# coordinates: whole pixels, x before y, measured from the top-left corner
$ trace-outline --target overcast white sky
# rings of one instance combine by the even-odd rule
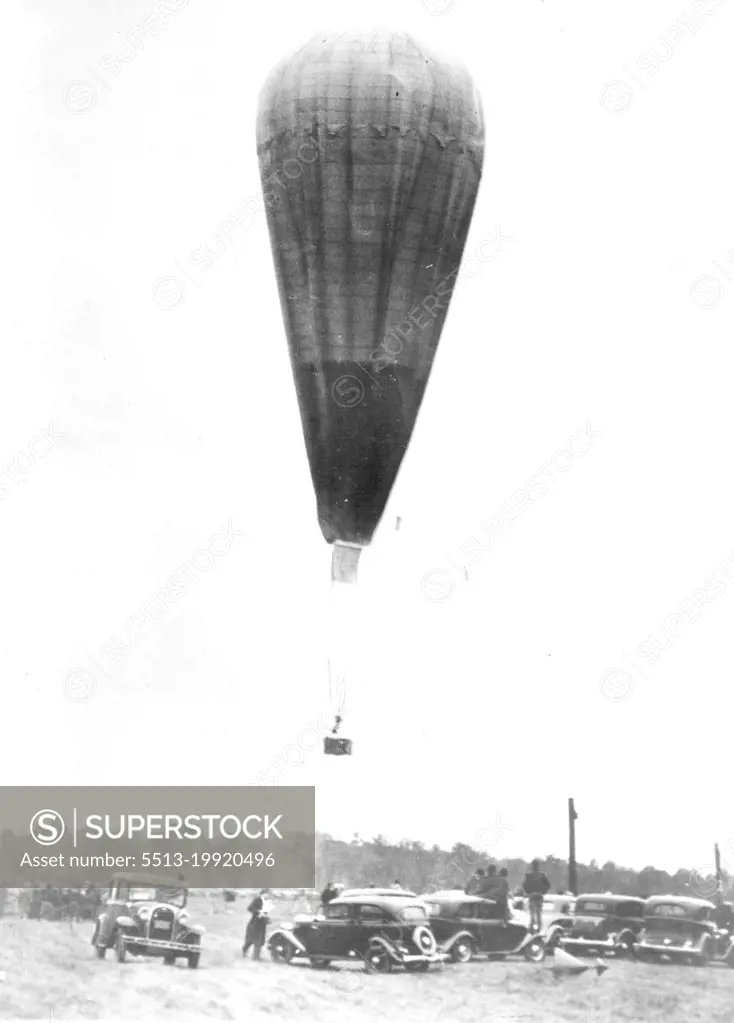
[[[730,137],[734,4],[710,0],[706,16],[681,0],[588,3],[551,0],[381,0],[266,4],[198,0],[138,31],[155,0],[38,1],[17,5],[6,90],[17,150],[3,161],[10,221],[4,232],[3,397],[0,407],[0,518],[2,715],[0,775],[5,784],[246,784],[261,779],[318,786],[319,827],[336,834],[484,843],[495,856],[566,854],[566,797],[578,800],[578,857],[668,868],[709,863],[715,839],[734,856],[734,814],[729,796],[734,572],[734,534],[732,340],[734,317],[734,213]],[[495,261],[469,264],[454,297],[423,411],[381,527],[361,563],[361,608],[351,648],[359,682],[350,688],[352,760],[301,752],[327,703],[323,626],[331,555],[318,530],[264,216],[233,233],[228,250],[203,274],[188,259],[246,199],[260,195],[254,131],[257,94],[271,66],[318,30],[352,23],[402,27],[468,65],[483,96],[487,129],[485,172],[465,255],[500,229],[509,240]],[[545,463],[587,424],[602,435],[495,539],[464,578],[458,549]],[[230,547],[157,622],[134,619],[142,631],[115,666],[101,649],[228,522],[238,531]],[[705,602],[653,664],[636,649],[713,576]],[[143,47],[114,74],[104,54],[129,51],[130,32]],[[184,282],[185,298],[168,309],[175,287],[166,276]],[[36,437],[53,422],[54,446]]]

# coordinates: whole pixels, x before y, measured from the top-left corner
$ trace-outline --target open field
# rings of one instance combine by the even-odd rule
[[[555,981],[548,967],[521,962],[491,963],[483,960],[464,966],[441,966],[424,975],[369,975],[350,965],[317,972],[305,966],[280,966],[270,963],[266,953],[262,962],[242,961],[240,950],[246,915],[241,904],[233,915],[223,913],[210,899],[192,899],[191,908],[207,927],[206,946],[199,971],[188,970],[183,962],[167,969],[160,960],[142,959],[119,965],[110,952],[106,961],[96,961],[90,943],[92,924],[47,923],[10,917],[0,918],[0,1020],[39,1019],[61,1023],[66,1020],[177,1020],[181,1019],[339,1021],[362,1023],[375,1018],[405,1023],[417,1021],[522,1023],[730,1023],[734,1015],[734,970],[613,962],[601,978],[591,971],[579,977]]]

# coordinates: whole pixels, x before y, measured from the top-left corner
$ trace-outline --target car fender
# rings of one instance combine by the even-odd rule
[[[463,930],[455,933],[449,938],[439,945],[439,950],[443,952],[447,952],[451,950],[458,941],[464,939],[470,939],[475,946],[477,943],[475,936],[468,930]]]
[[[633,946],[636,941],[636,937],[633,931],[627,927],[615,934],[609,937],[613,937],[614,943],[618,945],[623,944]]]
[[[186,925],[186,930],[191,933],[198,935],[202,935],[206,932],[206,928],[200,925]]]
[[[546,944],[550,943],[556,936],[561,937],[564,935],[565,929],[561,924],[551,925],[544,936],[544,940]]]
[[[520,942],[516,947],[515,951],[519,952],[525,949],[530,944],[534,942],[541,941],[544,945],[547,939],[540,934],[529,932]]]
[[[135,922],[133,918],[127,915],[121,915],[117,917],[115,922],[117,927],[131,927],[135,926]]]
[[[368,945],[369,949],[373,949],[380,948],[385,950],[391,958],[394,961],[398,963],[402,962],[402,956],[390,941],[380,936],[375,936],[370,939]]]
[[[307,952],[305,945],[290,931],[285,929],[279,929],[272,932],[268,942],[270,946],[278,938],[284,938],[296,949],[303,953]]]

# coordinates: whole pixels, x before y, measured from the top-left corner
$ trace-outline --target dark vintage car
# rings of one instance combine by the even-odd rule
[[[513,920],[505,921],[503,907],[494,900],[466,894],[459,890],[430,893],[422,899],[426,904],[432,929],[437,941],[439,950],[448,954],[452,962],[467,962],[479,953],[486,954],[491,958],[504,958],[511,955],[521,955],[531,962],[541,962],[545,957],[545,946],[542,938],[530,931],[527,925]]]
[[[190,923],[186,906],[188,893],[178,880],[158,875],[146,874],[117,873],[113,875],[107,897],[96,921],[92,942],[98,958],[104,958],[108,949],[114,948],[117,960],[124,963],[127,954],[161,957],[165,965],[173,965],[178,957],[185,958],[189,968],[196,969],[199,965],[203,928]]]
[[[720,962],[734,968],[734,939],[730,928],[717,925],[717,907],[707,900],[697,898],[676,896],[655,896],[646,901],[644,927],[635,948],[637,958],[644,961],[672,962],[703,966],[711,962]]]
[[[643,926],[645,899],[604,893],[582,895],[577,898],[573,913],[566,919],[550,926],[545,938],[546,946],[550,951],[559,946],[572,954],[590,954],[595,956],[616,955],[629,955],[633,953],[636,940]]]
[[[341,896],[331,901],[317,917],[297,920],[295,924],[278,928],[271,934],[268,943],[272,959],[282,964],[306,959],[315,967],[327,967],[332,960],[362,961],[368,969],[386,973],[399,965],[412,972],[425,972],[432,963],[442,962],[447,956],[439,952],[426,913],[426,907],[419,901],[400,894],[374,894],[375,890],[365,890],[362,894]]]

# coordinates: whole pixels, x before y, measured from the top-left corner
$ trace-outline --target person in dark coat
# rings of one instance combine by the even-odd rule
[[[501,868],[498,873],[497,878],[497,885],[493,896],[503,908],[504,918],[505,922],[509,922],[510,916],[509,902],[510,892],[507,868]]]
[[[482,868],[478,868],[470,879],[465,888],[465,894],[476,895],[480,886],[484,882],[485,876],[485,870]]]
[[[252,915],[247,925],[242,952],[243,957],[247,957],[248,950],[253,947],[253,959],[260,960],[262,948],[265,943],[267,927],[269,920],[270,906],[265,897],[268,893],[268,889],[262,889],[259,894],[252,900],[246,910]]]
[[[333,881],[329,881],[327,885],[321,893],[321,903],[323,907],[327,906],[331,901],[337,897],[339,893],[339,889]]]
[[[497,888],[497,868],[495,864],[490,864],[487,869],[485,877],[480,882],[477,890],[475,894],[481,897],[488,898],[492,898]]]
[[[546,874],[540,870],[540,862],[537,858],[531,862],[531,870],[526,873],[523,886],[524,891],[528,899],[528,905],[530,916],[530,929],[538,933],[542,928],[542,912],[543,898],[550,888],[550,882]]]

